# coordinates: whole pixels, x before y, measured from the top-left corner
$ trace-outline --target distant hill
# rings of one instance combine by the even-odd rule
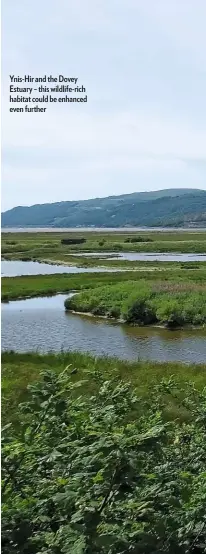
[[[195,189],[169,189],[154,192],[136,193],[92,199],[91,200],[69,201],[47,204],[39,204],[28,207],[19,206],[2,213],[2,227],[74,227],[113,227],[136,226],[182,226],[201,227],[206,226],[206,191]]]

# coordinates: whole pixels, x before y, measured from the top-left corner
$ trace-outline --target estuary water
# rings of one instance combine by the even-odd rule
[[[36,261],[6,260],[2,260],[1,265],[1,277],[12,277],[24,275],[34,275],[59,274],[66,273],[70,274],[83,273],[114,272],[123,271],[123,269],[103,267],[89,267],[85,268],[74,265],[69,266],[67,265],[61,265],[45,263],[41,263]],[[181,262],[189,262],[206,261],[206,255],[202,254],[187,254],[183,253],[177,254],[165,253],[167,254],[159,253],[141,253],[131,252],[117,253],[119,254],[108,252],[97,252],[87,253],[82,253],[72,254],[77,257],[91,257],[99,259],[99,263],[103,263],[104,259],[118,260],[139,261],[146,262],[144,261]]]
[[[128,360],[150,360],[162,362],[177,361],[188,363],[206,363],[206,329],[190,330],[178,330],[172,331],[160,328],[150,327],[133,327],[104,319],[74,314],[64,311],[64,300],[69,296],[60,294],[52,297],[36,298],[10,302],[2,305],[2,350],[14,350],[19,352],[30,351],[48,352],[62,350],[88,352],[94,355],[106,355]]]
[[[135,261],[150,261],[173,262],[187,262],[206,261],[206,254],[200,254],[194,253],[195,254],[184,253],[165,253],[133,252],[121,252],[117,253],[107,252],[96,252],[88,253],[78,253],[73,255],[75,256],[92,257],[102,259],[120,260]]]
[[[70,274],[83,273],[87,273],[110,272],[123,271],[120,269],[116,269],[100,267],[96,267],[84,268],[76,266],[69,266],[41,263],[34,261],[24,261],[2,260],[1,265],[1,277],[10,277],[32,275],[60,274],[66,273]]]

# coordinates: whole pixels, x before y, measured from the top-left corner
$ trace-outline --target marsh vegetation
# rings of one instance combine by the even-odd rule
[[[116,318],[131,324],[136,324],[151,325],[159,323],[171,327],[180,327],[184,325],[203,325],[206,321],[206,284],[169,282],[165,280],[153,282],[144,280],[138,281],[131,281],[103,287],[98,287],[81,293],[72,297],[65,301],[65,306],[67,310],[71,310],[93,313],[91,314]]]
[[[169,252],[190,253],[206,253],[206,233],[193,231],[185,232],[168,232],[156,231],[150,232],[146,231],[133,233],[125,231],[118,234],[118,232],[110,233],[103,231],[99,233],[91,231],[83,234],[71,232],[65,233],[48,233],[44,232],[34,233],[2,233],[2,255],[7,259],[21,259],[25,258],[29,260],[47,261],[71,263],[76,261],[72,259],[71,254],[83,252],[87,253],[94,252],[154,252],[165,253]],[[95,260],[88,260],[92,263],[96,263]],[[85,259],[80,262],[86,263]]]

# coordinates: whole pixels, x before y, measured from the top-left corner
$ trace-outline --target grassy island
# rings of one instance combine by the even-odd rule
[[[186,325],[204,325],[206,322],[206,286],[203,284],[162,281],[157,280],[154,282],[142,280],[140,281],[129,281],[108,286],[94,288],[69,298],[65,302],[65,309],[71,310],[119,319],[131,324],[149,325],[154,324],[161,324],[170,327],[174,327]]]

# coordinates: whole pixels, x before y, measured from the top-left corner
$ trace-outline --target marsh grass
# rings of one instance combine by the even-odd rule
[[[12,277],[2,277],[2,300],[3,302],[22,298],[49,295],[47,294],[66,293],[72,290],[80,290],[91,289],[124,282],[134,281],[137,288],[141,283],[146,281],[153,284],[158,282],[158,287],[183,287],[189,291],[190,289],[198,292],[206,282],[206,265],[202,263],[200,269],[191,270],[178,268],[172,262],[170,267],[161,262],[161,266],[154,268],[147,264],[144,268],[140,267],[133,271],[125,271],[109,273],[105,272],[100,273],[82,274],[59,274]]]
[[[72,232],[48,233],[43,232],[33,233],[2,233],[2,254],[7,256],[11,259],[20,259],[23,254],[27,253],[30,259],[41,259],[53,256],[55,260],[60,260],[64,261],[66,254],[78,252],[119,252],[123,251],[130,252],[157,252],[164,253],[168,252],[197,253],[206,253],[206,232],[178,232],[164,232],[160,231],[144,232],[120,232],[107,233],[109,232],[102,230],[102,232],[85,232],[81,234]],[[80,237],[86,240],[83,244],[62,244],[62,240],[78,241]]]
[[[140,395],[149,397],[150,393],[162,378],[170,378],[171,374],[182,387],[187,382],[192,380],[197,388],[201,390],[206,384],[206,364],[197,365],[191,364],[187,365],[179,363],[161,363],[140,361],[132,362],[123,361],[108,357],[95,357],[88,354],[84,354],[77,352],[64,352],[57,354],[50,353],[43,355],[34,352],[20,354],[13,352],[6,352],[2,354],[2,419],[4,423],[11,419],[15,420],[17,416],[17,410],[18,404],[26,399],[27,395],[27,386],[40,378],[42,371],[46,370],[50,368],[56,372],[60,372],[68,366],[71,371],[71,378],[72,382],[84,378],[87,373],[88,382],[82,390],[82,395],[94,393],[96,385],[95,375],[98,370],[104,378],[115,378],[118,383],[121,379],[125,380],[130,380],[134,386],[138,389]],[[184,418],[186,414],[180,409],[177,404],[168,398],[167,417],[179,417]]]
[[[104,315],[109,317],[122,318],[126,323],[141,324],[152,324],[156,323],[163,324],[170,327],[176,327],[186,325],[203,325],[206,321],[206,288],[205,284],[187,283],[169,283],[162,282],[152,283],[148,281],[144,280],[138,282],[134,281],[126,282],[108,286],[100,287],[87,291],[82,292],[64,301],[66,310],[73,310],[81,312],[90,312],[95,315]]]

